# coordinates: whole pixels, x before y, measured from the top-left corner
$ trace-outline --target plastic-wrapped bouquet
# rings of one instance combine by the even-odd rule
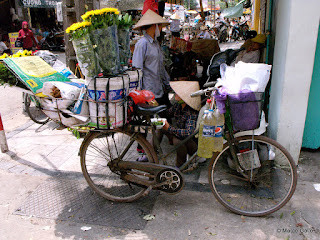
[[[129,65],[128,64],[130,57],[131,53],[130,52],[130,34],[129,30],[132,25],[133,24],[131,14],[130,16],[127,12],[124,16],[120,15],[119,14],[118,29],[118,34],[119,48],[120,62],[122,67],[124,68]]]
[[[91,38],[98,63],[102,70],[105,75],[116,75],[119,71],[120,66],[119,53],[118,38],[117,29],[118,17],[120,13],[118,9],[114,8],[103,8],[105,9],[92,10],[87,12],[81,16],[84,21],[91,22],[90,33]]]
[[[120,68],[120,62],[124,66],[128,66],[128,61],[130,57],[129,29],[132,24],[132,17],[127,14],[122,16],[117,8],[104,8],[103,9],[91,10],[82,15],[83,22],[75,23],[65,31],[70,34],[77,56],[78,61],[81,69],[86,77],[93,77],[102,72],[106,75],[118,75]]]
[[[91,22],[84,21],[86,22],[78,22],[73,24],[65,30],[67,34],[69,34],[71,40],[76,53],[77,60],[82,72],[85,77],[93,77],[99,73],[100,68],[97,63],[95,59],[93,45],[91,41],[89,33],[91,25]]]

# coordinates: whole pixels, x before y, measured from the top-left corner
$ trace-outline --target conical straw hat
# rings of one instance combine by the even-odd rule
[[[170,18],[174,20],[180,20],[180,16],[176,13],[170,16]]]
[[[172,89],[173,89],[175,93],[177,93],[182,100],[188,105],[192,108],[198,111],[200,110],[201,101],[201,97],[199,96],[195,97],[191,97],[190,94],[199,90],[200,90],[200,87],[198,82],[196,81],[173,81],[169,83]]]
[[[133,29],[138,29],[144,26],[146,26],[156,24],[162,24],[163,26],[168,25],[169,25],[169,22],[153,11],[149,9],[148,9],[144,15],[142,17],[137,23],[134,27]]]

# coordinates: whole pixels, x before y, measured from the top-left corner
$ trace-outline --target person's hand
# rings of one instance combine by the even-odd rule
[[[23,38],[26,38],[26,35],[24,35]]]
[[[166,120],[165,124],[162,129],[167,131],[170,126],[170,125]]]

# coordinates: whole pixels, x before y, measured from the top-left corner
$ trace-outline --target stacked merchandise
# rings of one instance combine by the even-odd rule
[[[72,25],[65,30],[69,34],[75,50],[78,63],[82,72],[85,77],[85,82],[87,90],[88,106],[90,118],[89,126],[105,129],[121,127],[126,123],[127,107],[125,103],[125,99],[129,92],[135,89],[139,88],[142,77],[142,70],[131,71],[128,67],[130,56],[130,43],[129,30],[132,24],[132,17],[127,14],[122,16],[118,10],[114,8],[105,8],[86,12],[82,17],[83,21]]]

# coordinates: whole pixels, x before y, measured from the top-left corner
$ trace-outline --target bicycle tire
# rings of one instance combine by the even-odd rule
[[[126,147],[130,143],[131,134],[123,130],[115,129],[113,130],[107,130],[100,132],[90,132],[85,138],[80,148],[80,158],[82,171],[85,178],[90,187],[98,194],[107,200],[119,202],[131,202],[136,200],[143,196],[147,189],[146,187],[128,183],[120,178],[120,173],[112,172],[107,165],[109,161],[116,158]],[[123,160],[130,161],[134,161],[140,156],[136,149],[138,144],[142,147],[151,163],[158,163],[158,159],[153,157],[151,144],[146,141],[140,134],[139,134],[123,158]]]
[[[272,139],[264,136],[254,136],[254,146],[258,153],[261,166],[255,169],[255,180],[250,183],[248,178],[244,178],[235,168],[230,160],[232,158],[228,143],[224,144],[222,152],[215,154],[210,162],[208,171],[209,183],[212,191],[217,200],[225,207],[231,211],[238,214],[248,216],[262,216],[270,214],[282,208],[291,198],[295,190],[297,182],[297,168],[289,152],[281,145]],[[252,146],[252,136],[243,136],[235,139],[235,149],[242,149],[248,146]],[[274,159],[271,158],[274,154]]]
[[[48,122],[50,120],[48,116],[42,111],[39,101],[38,101],[36,96],[33,96],[29,94],[25,93],[24,96],[24,104],[26,113],[27,113],[31,120],[32,120],[36,123],[40,124],[44,124]],[[31,98],[32,96],[35,100],[34,102]]]

